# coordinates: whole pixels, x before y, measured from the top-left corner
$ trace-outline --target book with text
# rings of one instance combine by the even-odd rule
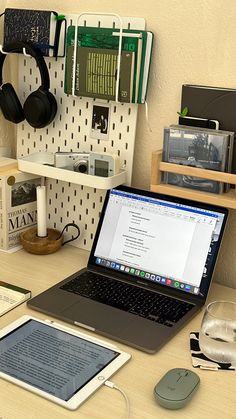
[[[9,251],[17,251],[20,245],[20,233],[24,230],[36,224],[37,220],[36,186],[41,185],[41,178],[37,175],[24,173],[16,169],[12,169],[8,170],[0,170],[0,250]]]
[[[41,50],[44,56],[65,56],[65,44],[66,22],[65,18],[62,17],[58,18],[58,13],[50,10],[38,10],[10,8],[6,8],[4,14],[4,45],[11,42],[20,41],[28,42],[37,47]]]
[[[120,78],[119,101],[133,103],[144,103],[146,98],[153,40],[153,33],[141,30],[123,29],[122,36],[122,49],[120,73]],[[83,27],[78,27],[77,42],[77,57],[76,61],[78,62],[78,55],[82,53],[82,49],[91,49],[94,54],[96,49],[99,54],[103,54],[102,50],[107,53],[109,49],[111,56],[116,56],[116,66],[115,73],[117,73],[118,51],[119,47],[120,33],[119,29],[111,28]],[[64,92],[71,95],[71,87],[72,82],[70,79],[73,73],[71,69],[74,66],[72,62],[74,54],[70,49],[74,51],[75,39],[75,26],[69,26],[67,31],[66,44],[66,70]],[[93,61],[93,69],[95,76],[100,73],[100,61]],[[114,100],[116,97],[98,96],[95,91],[91,96],[101,98]],[[131,60],[132,72],[127,66],[128,57],[132,58]],[[80,76],[76,67],[76,85]],[[122,85],[125,85],[125,89],[122,89]],[[84,96],[90,96],[90,94],[84,94]],[[109,78],[107,75],[107,84]],[[75,94],[78,94],[75,89]]]
[[[1,281],[0,282],[0,316],[4,315],[4,314],[31,298],[31,291],[11,284]]]
[[[96,97],[102,99],[107,99],[114,100],[115,98],[117,78],[117,65],[118,55],[116,50],[108,49],[102,49],[86,47],[78,47],[77,50],[76,66],[75,85],[75,94],[79,96]],[[132,98],[134,71],[134,53],[132,52],[122,51],[121,60],[119,91],[119,100],[123,102],[130,102]],[[72,83],[73,61],[74,47],[67,47],[66,60],[66,94],[72,94]]]

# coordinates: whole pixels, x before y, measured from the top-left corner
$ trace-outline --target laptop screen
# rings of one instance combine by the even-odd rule
[[[109,270],[117,271],[131,280],[140,280],[147,283],[157,283],[165,287],[171,287],[189,293],[205,296],[208,290],[214,267],[227,215],[227,209],[195,202],[134,189],[122,186],[108,191],[98,229],[95,239],[89,262]]]

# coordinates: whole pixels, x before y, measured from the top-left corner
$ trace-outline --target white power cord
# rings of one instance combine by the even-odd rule
[[[112,382],[107,380],[104,384],[108,387],[116,390],[120,392],[124,398],[126,403],[126,419],[129,419],[130,415],[130,403],[128,398],[125,392],[120,388]]]
[[[147,101],[145,101],[145,117],[148,128],[151,133],[152,131],[152,129],[149,122],[149,118],[148,105]]]

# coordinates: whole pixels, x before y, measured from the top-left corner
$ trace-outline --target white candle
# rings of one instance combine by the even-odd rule
[[[47,225],[46,221],[47,217],[46,204],[46,187],[44,186],[39,186],[36,188],[37,202],[37,235],[40,237],[46,237],[47,235]]]

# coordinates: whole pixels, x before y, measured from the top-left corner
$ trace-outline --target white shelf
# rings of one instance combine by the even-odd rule
[[[116,175],[108,177],[103,177],[80,173],[69,170],[54,167],[54,153],[46,152],[38,152],[22,157],[18,158],[18,167],[21,171],[55,179],[63,181],[86,186],[99,189],[103,189],[107,190],[122,184],[126,183],[126,171],[122,170]]]

